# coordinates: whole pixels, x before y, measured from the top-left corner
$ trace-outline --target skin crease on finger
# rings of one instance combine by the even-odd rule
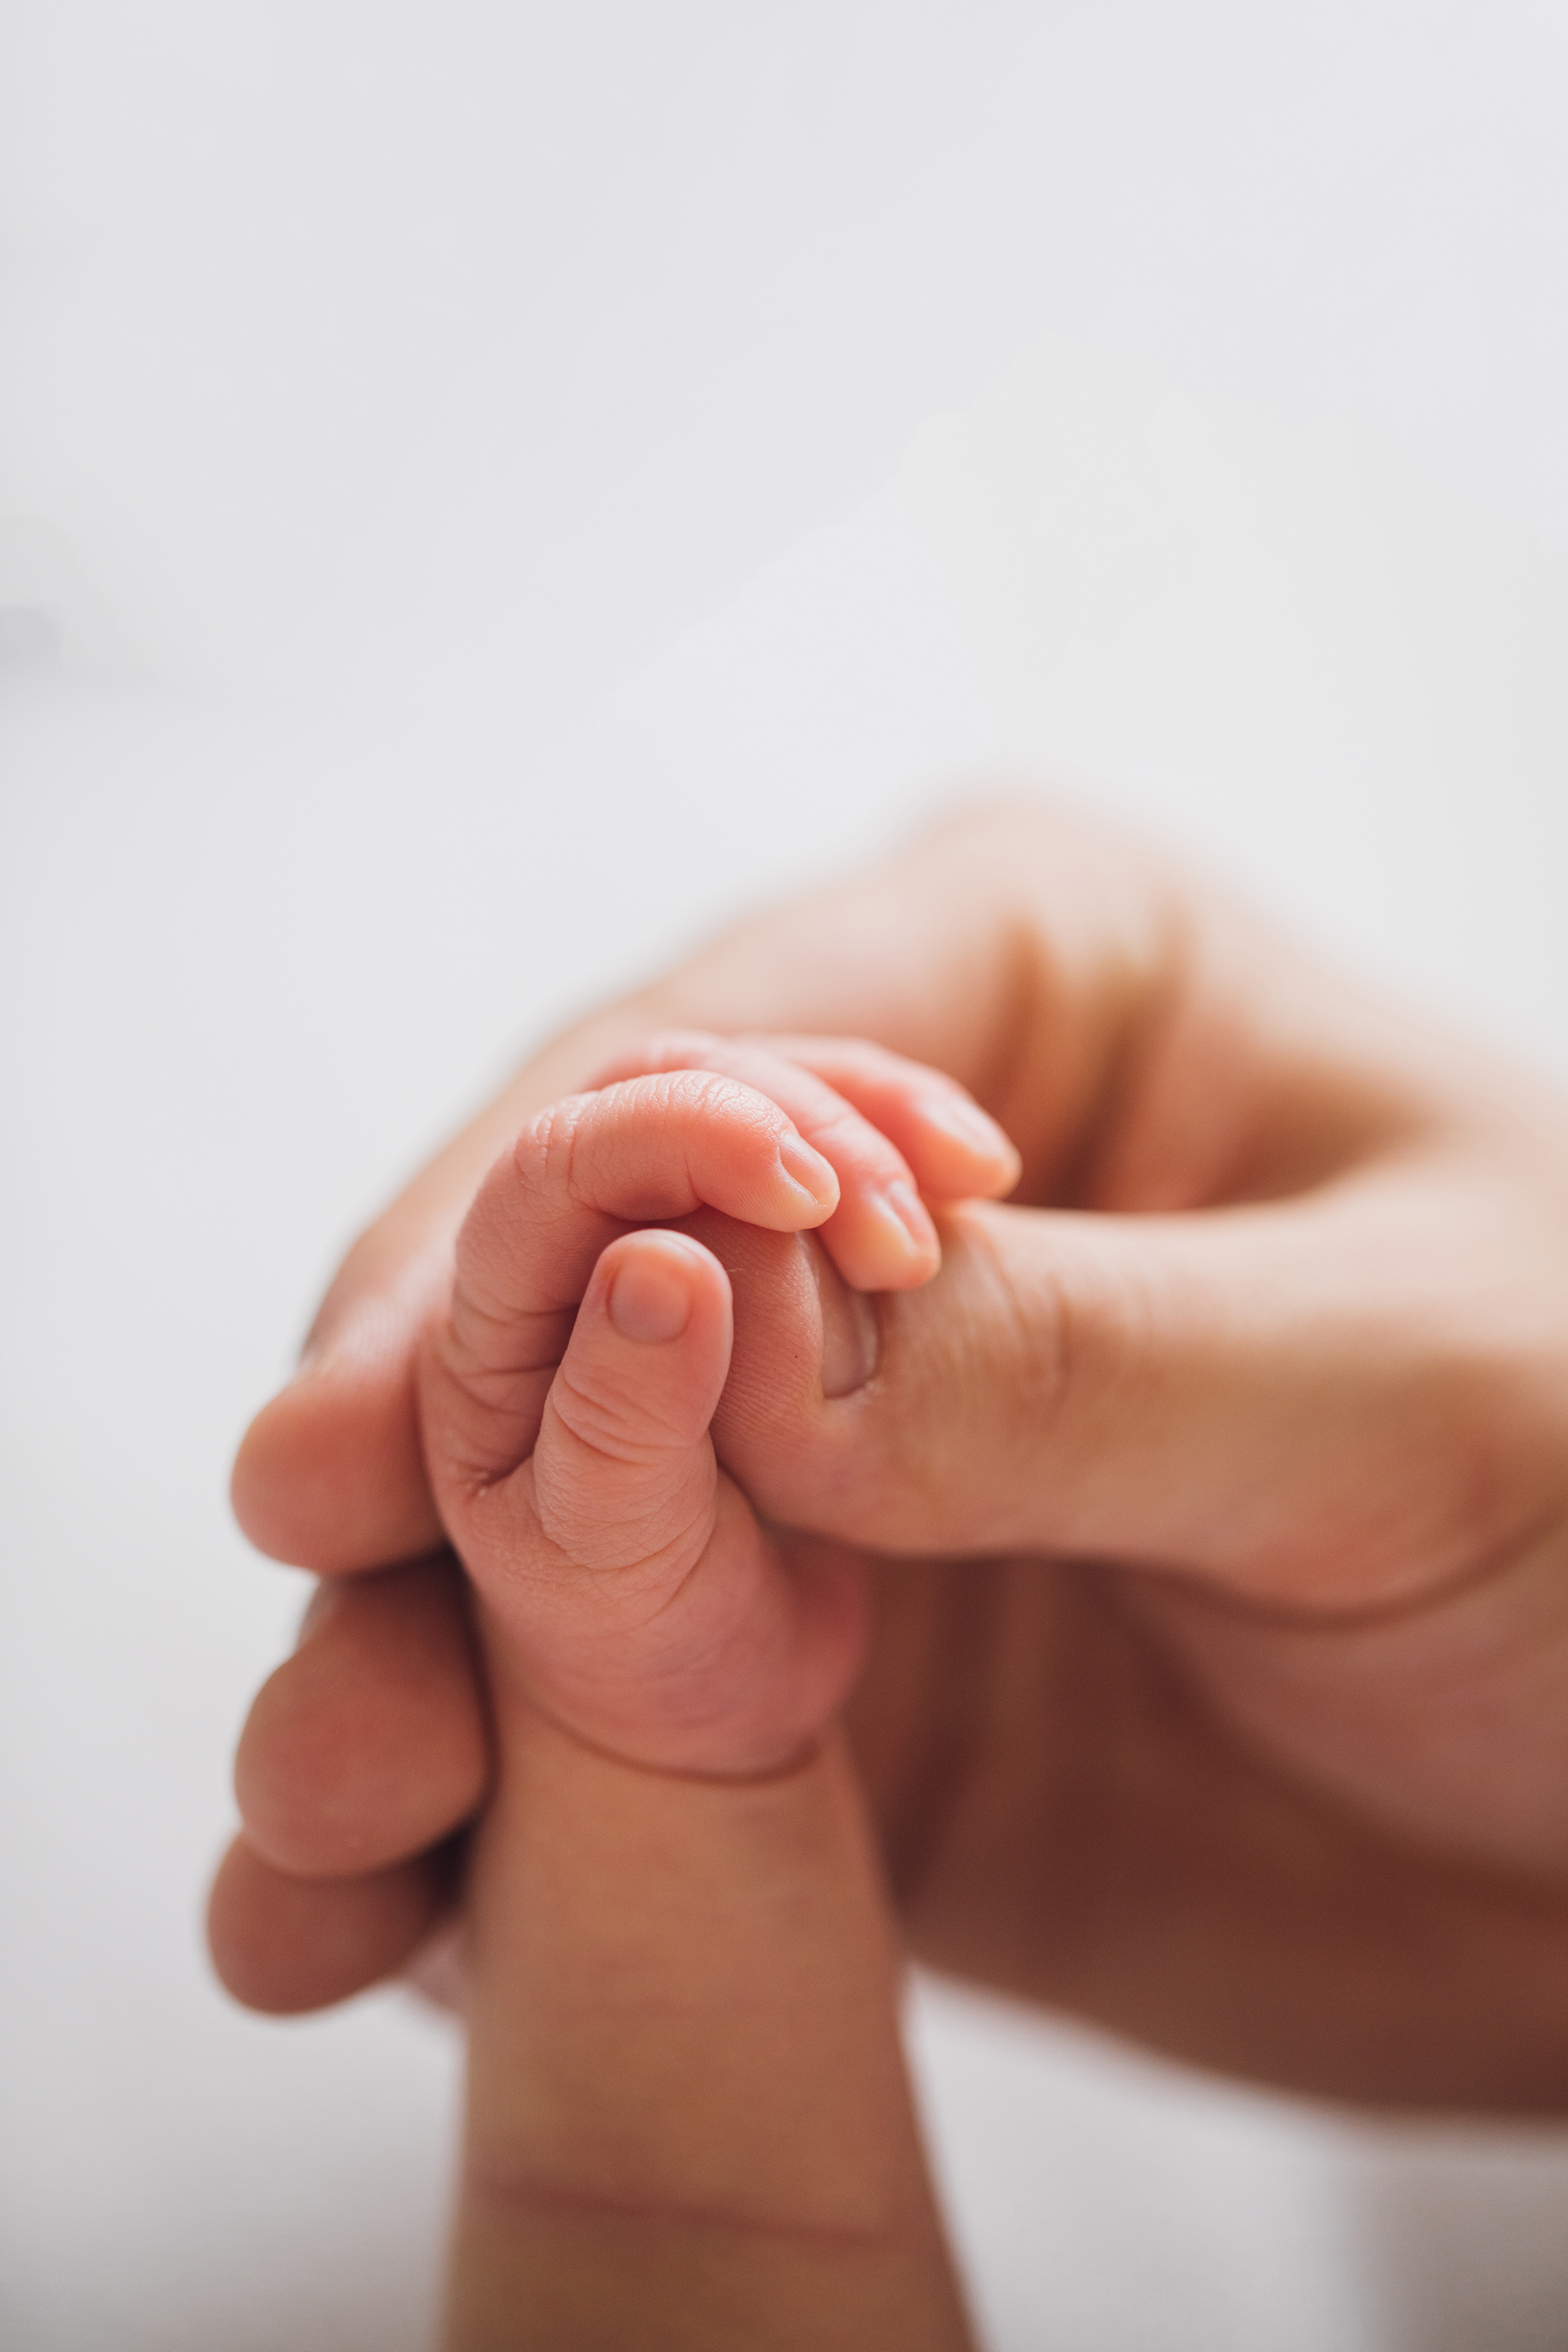
[[[1458,1414],[1454,1441],[1434,1465],[1420,1424],[1404,1486],[1381,1457],[1386,1433],[1355,1474],[1360,1510],[1375,1501],[1364,1538],[1335,1520],[1330,1461],[1306,1459],[1294,1493],[1270,1482],[1293,1544],[1298,1513],[1309,1537],[1304,1557],[1371,1541],[1420,1565],[1422,1586],[1379,1606],[1345,1605],[1339,1594],[1374,1588],[1369,1569],[1340,1570],[1334,1601],[1264,1605],[1208,1576],[1147,1568],[1126,1581],[1147,1637],[1160,1641],[1249,1745],[1318,1790],[1358,1807],[1371,1822],[1433,1848],[1556,1885],[1568,1884],[1568,1613],[1564,1513],[1549,1483],[1532,1494],[1517,1469],[1508,1486],[1526,1504],[1517,1523],[1494,1529],[1468,1505],[1463,1433],[1490,1416],[1478,1402]],[[984,1454],[988,1432],[963,1406],[968,1394],[994,1409],[980,1370],[954,1379],[952,1358],[962,1321],[942,1299],[943,1282],[963,1285],[963,1255],[949,1223],[947,1272],[929,1294],[881,1306],[885,1347],[879,1377],[837,1408],[874,1425],[839,1429],[835,1408],[782,1390],[776,1372],[784,1350],[759,1307],[740,1322],[743,1338],[716,1429],[721,1454],[767,1509],[839,1538],[866,1539],[879,1491],[900,1497],[898,1519],[880,1514],[874,1531],[915,1556],[952,1549],[958,1531],[946,1515],[965,1454]],[[1070,1452],[1045,1452],[1041,1476],[1058,1519],[1037,1533],[1029,1550],[1083,1557],[1090,1547],[1073,1540]],[[1018,1522],[999,1515],[989,1545],[971,1515],[971,1546],[1003,1556],[1017,1548]],[[734,1237],[731,1276],[743,1302],[752,1279],[747,1237]],[[1026,1369],[1002,1383],[1008,1409],[1031,1394]],[[1002,1456],[1028,1455],[1026,1420],[1005,1435]],[[1158,1490],[1160,1452],[1145,1441],[1137,1465]],[[949,1402],[944,1424],[921,1396],[925,1383]],[[922,1432],[923,1460],[903,1450],[904,1430]],[[1012,1507],[1000,1480],[988,1497],[993,1511]],[[1441,1542],[1455,1546],[1447,1576]],[[1240,1513],[1221,1513],[1223,1535]]]
[[[345,1870],[384,1870],[454,1832],[480,1804],[489,1774],[488,1735],[471,1664],[472,1647],[464,1583],[454,1564],[438,1561],[318,1587],[295,1652],[273,1674],[254,1704],[241,1740],[235,1775],[248,1850],[211,1923],[221,1974],[240,1996],[266,2008],[302,2006],[300,1988],[321,1979],[335,1999],[403,1964],[426,1924],[416,1903],[384,1895],[358,1906],[339,1883]],[[848,1393],[874,1370],[878,1325],[871,1303],[845,1285],[816,1237],[807,1234],[796,1245],[773,1235],[766,1240],[809,1269],[823,1322],[823,1381],[829,1393]],[[281,1903],[270,1936],[257,1931],[270,1880],[259,1876],[263,1858],[272,1868],[321,1882],[316,1895]],[[307,1945],[312,1933],[324,1935],[335,1902],[351,1913],[330,1957],[314,1971]],[[344,1984],[342,1954],[353,1953],[365,1974]],[[741,1230],[721,1220],[731,1239]]]
[[[1186,885],[1142,847],[1034,806],[1001,802],[947,823],[884,870],[719,941],[686,971],[579,1025],[545,1051],[352,1249],[318,1316],[303,1377],[258,1414],[238,1452],[232,1488],[237,1517],[262,1551],[331,1574],[418,1556],[442,1535],[419,1463],[408,1352],[477,1182],[524,1117],[611,1065],[649,1033],[723,1013],[737,1026],[777,1028],[783,995],[792,1028],[858,1028],[952,1074],[982,1101],[1024,1153],[1019,1198],[1123,1210],[1185,1206],[1213,1198],[1285,1192],[1343,1160],[1366,1136],[1414,1115],[1389,1099],[1390,1055],[1375,1032],[1391,1024],[1316,971],[1280,956],[1211,894],[1192,912]],[[905,997],[889,983],[904,932],[936,943]],[[1032,903],[1027,878],[1045,881],[1045,904]],[[1184,1115],[1192,1097],[1205,1102],[1201,1124]]]
[[[213,1933],[223,1973],[264,2004],[266,1967],[279,1972],[281,2005],[298,2006],[300,1981],[311,1981],[308,1958],[290,1954],[287,1926],[321,1932],[335,1889],[324,1883],[313,1902],[279,1903],[279,1932],[269,1944],[253,1934],[259,1861],[324,1882],[347,1868],[384,1868],[440,1835],[471,1811],[479,1800],[487,1768],[482,1715],[474,1703],[465,1609],[455,1604],[455,1573],[416,1568],[319,1588],[294,1657],[277,1672],[257,1700],[239,1750],[236,1781],[247,1828],[214,1908]],[[377,1973],[404,1957],[409,1906],[393,1900],[389,1889],[373,1906],[361,1904],[341,1942]],[[873,1326],[868,1306],[846,1286],[821,1244],[813,1243],[814,1261],[846,1327],[862,1343]],[[998,1139],[981,1123],[979,1160],[994,1181]],[[977,1153],[973,1137],[960,1137],[957,1163],[973,1175]],[[853,1347],[841,1370],[847,1384],[866,1374]],[[324,1970],[335,1994],[343,1989],[341,1957]],[[953,1146],[941,1146],[951,1166]]]
[[[810,1313],[816,1304],[795,1235],[824,1222],[854,1188],[823,1161],[814,1189],[806,1146],[760,1093],[717,1074],[673,1071],[621,1081],[540,1115],[488,1177],[457,1241],[450,1300],[425,1334],[418,1368],[421,1427],[435,1492],[471,1584],[495,1727],[496,1788],[472,1843],[468,1878],[468,2073],[446,2340],[455,2352],[530,2339],[620,2344],[663,2311],[665,2341],[844,2344],[843,2303],[858,2313],[853,2340],[956,2351],[970,2341],[942,2242],[899,2045],[895,1933],[837,1721],[864,1654],[863,1576],[853,1563],[786,1559],[716,1460],[710,1429],[733,1349],[733,1294],[717,1255],[668,1222],[707,1202],[779,1242],[778,1270]],[[817,2250],[833,2236],[839,2292],[825,2292]],[[789,2252],[759,2277],[758,2240]]]
[[[979,1597],[1006,1573],[1000,1568],[884,1570],[881,1658],[923,1616],[941,1625],[941,1649],[924,1668],[923,1719],[898,1732],[874,1670],[855,1707],[856,1738],[880,1799],[896,1878],[910,1909],[916,1945],[928,1957],[1019,1992],[1076,2007],[1202,2060],[1355,2096],[1551,2107],[1562,2088],[1539,2064],[1534,2035],[1542,2012],[1555,2017],[1564,1923],[1551,1895],[1483,1871],[1455,1873],[1370,1834],[1220,1736],[1153,1651],[1127,1600],[1142,1596],[1145,1614],[1170,1589],[1144,1579],[1022,1562],[1017,1599],[999,1621]],[[1020,1788],[986,1760],[997,1708],[972,1719],[977,1674],[1000,1675],[1008,1620],[1048,1678],[1037,1695],[1037,1719],[1079,1726],[1084,1750],[1074,1759],[1052,1742]],[[815,1246],[731,1228],[722,1254],[743,1283],[745,1250],[796,1251],[815,1261],[829,1340],[855,1371],[866,1364],[866,1303],[847,1296]],[[1472,2009],[1477,1958],[1506,1963],[1518,1997],[1447,2042],[1448,2071],[1429,2075],[1428,2036]],[[1317,2024],[1279,2049],[1279,2019],[1237,1999],[1237,1968],[1300,1987],[1289,2013]],[[1194,1900],[1179,1965],[1155,1935],[1147,1906],[1183,1872],[1210,1900]],[[1323,1929],[1353,1899],[1363,1956],[1347,1994],[1322,2009],[1312,1984],[1334,1981],[1337,1944]],[[1089,1626],[1089,1688],[1112,1675],[1113,1706],[1063,1708],[1057,1681]],[[997,1840],[1037,1854],[1036,1872],[1004,1869],[994,1887],[973,1882],[974,1855]],[[1017,1620],[1016,1607],[1061,1577],[1074,1606]],[[1062,1771],[1078,1792],[1068,1813],[1039,1810]],[[1163,1791],[1154,1852],[1140,1785]],[[1089,1757],[1102,1755],[1110,1777],[1100,1798],[1082,1778]],[[1330,1906],[1304,1935],[1300,1907],[1308,1885]],[[1429,1937],[1414,1985],[1405,1984],[1410,1936]],[[1059,1940],[1067,1888],[1079,1928],[1070,1951]],[[1129,1979],[1118,1920],[1145,1957]],[[1184,1797],[1209,1825],[1194,1853]],[[889,1736],[905,1760],[880,1783]],[[943,1823],[968,1824],[954,1856]],[[1075,1857],[1099,1856],[1086,1883]],[[1237,1844],[1251,1857],[1234,1882]],[[1398,2032],[1385,2005],[1397,1992]]]
[[[447,1170],[464,1200],[519,1104],[569,1090],[642,1030],[723,1016],[747,1027],[852,1025],[939,1062],[973,1087],[1022,1147],[1025,1202],[1133,1215],[1302,1199],[1376,1161],[1414,1217],[1435,1197],[1413,1180],[1426,1170],[1468,1206],[1445,1244],[1445,1272],[1475,1271],[1470,1301],[1453,1286],[1452,1400],[1504,1399],[1479,1487],[1526,1497],[1500,1513],[1520,1540],[1483,1546],[1421,1606],[1413,1595],[1378,1624],[1306,1627],[1229,1596],[1100,1558],[902,1561],[879,1572],[882,1625],[854,1718],[917,1948],[963,1974],[1067,2006],[1202,2061],[1342,2096],[1547,2109],[1566,2101],[1568,1937],[1553,1794],[1568,1781],[1549,1744],[1563,1717],[1553,1528],[1563,1521],[1542,1458],[1563,1459],[1560,1358],[1541,1333],[1568,1328],[1559,1208],[1568,1155],[1556,1098],[1490,1057],[1339,982],[1141,851],[1050,814],[1001,811],[969,818],[878,876],[759,925],[536,1063],[483,1142],[460,1146]],[[330,1407],[374,1497],[401,1495],[396,1321],[384,1304],[360,1387],[305,1384],[257,1456],[275,1518],[289,1511],[290,1447],[319,1450]],[[852,1410],[892,1393],[926,1294],[875,1307],[877,1367]],[[403,1501],[334,1541],[363,1565],[416,1537],[416,1510]],[[417,1262],[418,1214],[367,1244],[361,1268]],[[1489,1758],[1492,1792],[1458,1820],[1452,1769]],[[1547,1791],[1546,1814],[1520,1845],[1519,1790]],[[863,1321],[845,1344],[846,1380],[873,1348]],[[1451,1431],[1420,1450],[1446,1470],[1457,1455]],[[1477,1347],[1472,1300],[1488,1297],[1490,1337]]]
[[[480,1806],[489,1773],[488,1733],[473,1668],[466,1587],[454,1563],[438,1560],[317,1588],[296,1649],[258,1693],[242,1738],[235,1770],[247,1849],[230,1867],[210,1926],[220,1974],[238,1997],[266,2009],[293,2010],[354,1991],[401,1966],[429,1930],[433,1913],[423,1885],[391,1878],[366,1902],[342,1873],[385,1870],[450,1834]],[[874,1370],[878,1325],[870,1302],[847,1287],[814,1235],[799,1244],[821,1298],[824,1383],[829,1393],[848,1393]],[[283,1894],[277,1873],[310,1879],[312,1889]],[[313,1942],[329,1947],[317,1960]]]
[[[459,1242],[450,1309],[429,1331],[420,1367],[422,1423],[439,1500],[477,1592],[497,1707],[517,1688],[597,1749],[658,1769],[731,1775],[774,1771],[818,1740],[841,1706],[864,1649],[857,1577],[832,1568],[788,1575],[742,1493],[719,1470],[709,1432],[732,1350],[731,1291],[721,1261],[689,1234],[668,1227],[623,1233],[602,1247],[606,1203],[669,1196],[664,1188],[690,1163],[664,1114],[665,1079],[612,1088],[594,1100],[608,1157],[568,1162],[544,1133],[519,1143],[521,1182],[504,1160],[482,1192]],[[776,1270],[812,1318],[795,1334],[800,1349],[821,1360],[814,1295],[788,1232],[777,1234]],[[733,1196],[719,1168],[724,1120],[751,1112],[720,1092],[706,1113],[707,1192]],[[681,1308],[668,1330],[637,1331],[644,1291]],[[564,1337],[555,1303],[582,1288]]]

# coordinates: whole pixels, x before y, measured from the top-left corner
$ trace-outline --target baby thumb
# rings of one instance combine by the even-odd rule
[[[732,1331],[730,1284],[722,1267],[697,1241],[658,1228],[622,1235],[602,1251],[572,1321],[560,1363],[534,1376],[549,1383],[531,1449],[517,1458],[516,1360],[533,1339],[482,1321],[483,1349],[457,1340],[451,1322],[429,1335],[422,1366],[421,1412],[432,1482],[447,1531],[500,1626],[537,1635],[560,1616],[580,1630],[599,1622],[606,1632],[667,1596],[700,1555],[713,1529],[717,1475],[708,1429],[730,1362]]]
[[[718,1261],[694,1239],[670,1231],[645,1231],[622,1237],[602,1254],[548,1396],[531,1465],[533,1509],[541,1535],[580,1570],[635,1579],[637,1589],[668,1592],[696,1563],[713,1529],[717,1473],[708,1431],[728,1368],[732,1339],[729,1281]]]

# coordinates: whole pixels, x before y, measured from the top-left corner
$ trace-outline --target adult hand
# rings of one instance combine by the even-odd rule
[[[851,1721],[913,1949],[978,1981],[1062,2006],[1205,2063],[1348,2098],[1541,2108],[1568,2100],[1568,1113],[1552,1091],[1342,983],[1161,859],[1091,827],[1031,808],[965,817],[868,879],[765,919],[549,1050],[356,1248],[323,1308],[311,1368],[253,1427],[236,1474],[237,1507],[258,1543],[339,1579],[437,1542],[412,1414],[413,1344],[479,1172],[526,1115],[649,1030],[678,1023],[855,1032],[951,1071],[1000,1119],[1024,1155],[1017,1204],[943,1213],[941,1275],[863,1313],[830,1289],[829,1339],[861,1349],[865,1379],[830,1398],[813,1365],[783,1382],[765,1313],[750,1322],[744,1247],[726,1257],[743,1339],[715,1430],[721,1455],[764,1510],[880,1556],[879,1635]],[[432,1843],[455,1832],[483,1794],[484,1729],[453,1587],[438,1563],[336,1584],[302,1647],[263,1694],[242,1754],[247,1830],[215,1915],[219,1961],[253,2000],[288,2006],[347,1990],[402,1960],[439,1895]],[[420,1769],[380,1769],[417,1726]]]

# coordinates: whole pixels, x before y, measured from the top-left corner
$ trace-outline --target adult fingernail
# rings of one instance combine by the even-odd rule
[[[778,1152],[780,1163],[789,1180],[808,1194],[816,1206],[829,1212],[837,1205],[839,1192],[838,1181],[829,1162],[794,1131],[786,1131],[779,1137]]]
[[[606,1303],[610,1322],[622,1336],[644,1343],[668,1343],[685,1331],[692,1312],[689,1283],[671,1263],[646,1252],[631,1255],[616,1272]]]

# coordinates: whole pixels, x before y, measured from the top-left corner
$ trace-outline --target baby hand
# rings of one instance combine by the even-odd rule
[[[767,1772],[808,1748],[842,1704],[860,1665],[868,1623],[854,1556],[828,1544],[781,1546],[716,1460],[710,1428],[731,1364],[733,1298],[721,1255],[727,1219],[757,1230],[784,1327],[821,1362],[823,1320],[812,1260],[796,1237],[816,1228],[844,1280],[857,1287],[912,1287],[937,1271],[937,1237],[921,1199],[1004,1189],[1015,1171],[1009,1146],[951,1081],[878,1050],[837,1041],[730,1041],[686,1035],[655,1041],[629,1065],[647,1071],[556,1104],[531,1120],[484,1183],[458,1238],[450,1304],[426,1332],[419,1380],[424,1440],[438,1509],[478,1592],[499,1718],[524,1699],[594,1746],[656,1769],[719,1775]],[[710,1247],[680,1222],[700,1219]]]

